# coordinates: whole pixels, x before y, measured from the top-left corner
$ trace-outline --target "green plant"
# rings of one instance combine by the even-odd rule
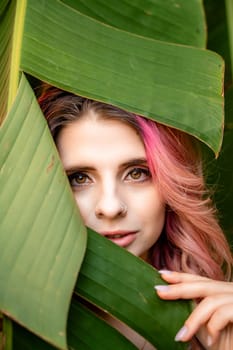
[[[70,304],[67,337],[69,347],[73,349],[111,349],[114,342],[116,348],[131,349],[136,348],[113,329],[97,318],[80,303],[80,298],[86,299],[111,313],[131,326],[160,349],[183,349],[184,345],[174,343],[173,338],[189,312],[190,304],[185,302],[165,302],[158,299],[153,291],[153,286],[159,279],[157,272],[146,264],[92,232],[88,232],[88,242],[86,230],[81,221],[55,147],[29,82],[33,85],[33,79],[46,81],[69,91],[114,104],[191,133],[211,148],[217,156],[221,147],[223,126],[223,60],[216,54],[205,49],[206,37],[204,10],[201,0],[137,1],[137,7],[125,0],[117,10],[114,1],[89,0],[85,2],[68,0],[62,2],[55,0],[45,1],[25,0],[13,1],[1,0],[0,5],[0,63],[0,99],[2,124],[0,145],[1,153],[0,159],[1,167],[0,179],[2,207],[0,217],[1,223],[0,246],[4,247],[0,259],[0,308],[4,316],[4,340],[6,349],[41,349],[66,348],[66,322]],[[230,121],[232,88],[228,92],[227,117]],[[213,2],[205,2],[210,18]],[[228,71],[227,88],[231,83],[230,64]],[[227,6],[231,6],[232,2],[226,1]],[[172,318],[172,324],[167,321]]]

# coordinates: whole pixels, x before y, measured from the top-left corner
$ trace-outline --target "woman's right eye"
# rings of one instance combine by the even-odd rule
[[[72,187],[76,187],[80,186],[87,185],[92,182],[91,181],[91,180],[87,174],[79,172],[78,172],[68,175],[68,177],[70,184]]]

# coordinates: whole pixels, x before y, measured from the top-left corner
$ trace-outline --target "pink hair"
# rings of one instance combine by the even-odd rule
[[[226,278],[229,279],[231,273],[232,257],[226,239],[216,219],[215,211],[205,188],[201,164],[198,154],[191,143],[191,137],[179,131],[156,123],[141,117],[135,116],[140,127],[144,144],[151,173],[157,184],[164,200],[167,205],[166,220],[163,234],[153,247],[152,258],[152,264],[157,268],[164,268],[173,270],[200,274],[215,279],[224,279],[223,269],[225,269]]]
[[[166,218],[163,232],[151,251],[151,262],[154,267],[186,272],[195,273],[215,279],[230,279],[232,262],[232,256],[225,237],[216,218],[216,213],[205,185],[202,173],[202,162],[190,136],[183,132],[163,125],[142,117],[136,116],[132,113],[121,110],[113,106],[81,97],[45,84],[40,97],[39,102],[48,122],[52,134],[55,140],[61,129],[66,125],[75,121],[91,109],[104,118],[112,118],[131,125],[140,135],[144,143],[150,170],[156,184],[159,188],[162,197],[166,204]]]

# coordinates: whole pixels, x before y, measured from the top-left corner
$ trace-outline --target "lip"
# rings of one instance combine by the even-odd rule
[[[110,231],[100,232],[101,236],[102,235],[113,242],[114,243],[124,248],[131,244],[136,238],[137,232],[138,231],[129,231],[119,230],[117,231]]]

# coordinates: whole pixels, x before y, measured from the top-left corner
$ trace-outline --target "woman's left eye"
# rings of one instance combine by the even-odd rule
[[[129,172],[128,173],[126,177],[126,180],[133,181],[138,181],[138,182],[147,180],[147,179],[151,178],[151,174],[148,168],[134,168]]]
[[[91,182],[91,181],[88,175],[84,173],[80,172],[78,172],[68,175],[68,177],[71,187],[79,187],[90,184]]]

